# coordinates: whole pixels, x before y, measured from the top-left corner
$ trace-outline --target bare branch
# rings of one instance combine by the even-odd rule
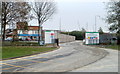
[[[32,5],[34,6],[32,7],[36,17],[37,17],[39,26],[38,33],[41,34],[42,34],[41,31],[42,33],[42,28],[41,27],[44,22],[45,22],[55,13],[56,9],[54,2],[48,2],[44,1],[42,2],[36,2]],[[38,44],[39,42],[39,41],[43,40],[39,37]]]

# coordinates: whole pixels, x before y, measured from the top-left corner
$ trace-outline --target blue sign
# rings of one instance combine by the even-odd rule
[[[39,36],[38,34],[18,34],[18,36]],[[41,35],[40,35],[41,36]]]

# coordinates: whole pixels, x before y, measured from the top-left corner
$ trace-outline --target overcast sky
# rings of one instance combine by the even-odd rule
[[[95,15],[96,17],[96,21],[97,29],[99,29],[99,27],[103,27],[102,28],[105,32],[108,31],[107,27],[107,23],[104,22],[106,21],[101,18],[105,18],[107,14],[106,9],[106,2],[109,0],[56,0],[57,10],[57,11],[48,21],[43,24],[43,29],[54,30],[59,30],[60,28],[60,21],[61,23],[61,30],[66,31],[81,30],[81,28],[83,28],[87,30],[88,31],[94,31],[95,29]],[[37,21],[33,20],[35,21],[31,21],[29,24],[33,25],[37,25]]]

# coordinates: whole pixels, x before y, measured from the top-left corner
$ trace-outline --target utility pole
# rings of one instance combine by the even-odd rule
[[[61,33],[61,19],[60,17],[59,24],[59,29]]]
[[[77,21],[78,27],[79,32],[80,30],[80,26],[79,21]]]
[[[95,17],[95,33],[96,31],[96,15]]]
[[[88,21],[86,24],[86,32],[88,29]]]
[[[97,25],[97,17],[101,18],[99,17],[101,16],[97,15],[95,17],[95,31],[96,33]]]

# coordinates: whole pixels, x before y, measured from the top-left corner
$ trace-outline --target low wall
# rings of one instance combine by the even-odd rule
[[[66,35],[64,34],[55,34],[55,36],[56,40],[58,38],[60,43],[65,42],[70,42],[75,40],[75,36]]]

